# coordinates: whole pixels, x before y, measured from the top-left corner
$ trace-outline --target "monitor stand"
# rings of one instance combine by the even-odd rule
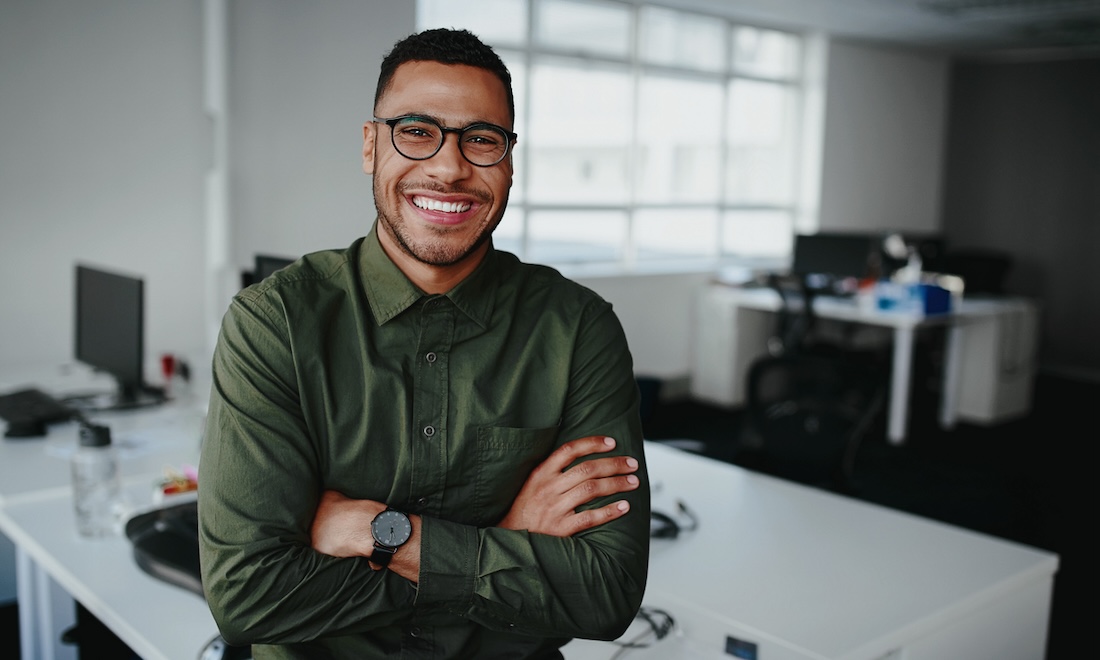
[[[165,403],[168,399],[164,389],[148,385],[143,385],[139,387],[127,386],[119,386],[115,392],[107,393],[95,393],[66,397],[64,402],[76,409],[83,412],[98,412],[144,408]]]

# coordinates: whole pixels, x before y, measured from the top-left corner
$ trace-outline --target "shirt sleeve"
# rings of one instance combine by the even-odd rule
[[[293,362],[284,322],[277,321],[274,310],[237,297],[225,315],[213,359],[212,390],[199,466],[200,565],[206,599],[225,639],[231,643],[289,643],[363,631],[390,624],[408,615],[413,605],[416,586],[388,571],[364,570],[365,562],[330,557],[311,549],[309,531],[321,492],[319,459],[309,440],[311,435],[299,401]]]
[[[437,519],[423,519],[418,604],[441,606],[490,629],[540,636],[615,639],[622,634],[639,611],[648,570],[650,493],[643,448],[638,392],[630,354],[620,323],[606,302],[599,301],[588,306],[572,351],[569,392],[557,444],[592,435],[607,435],[618,441],[614,453],[638,458],[640,487],[628,493],[597,499],[584,508],[594,508],[622,498],[632,506],[625,516],[568,538],[496,528],[473,528]]]

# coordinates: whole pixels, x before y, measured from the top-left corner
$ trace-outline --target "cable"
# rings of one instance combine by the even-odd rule
[[[623,642],[613,642],[620,647],[608,660],[616,660],[632,650],[646,648],[666,637],[675,627],[675,621],[669,613],[660,609],[642,606],[635,618],[643,618],[649,626],[643,631],[630,640]]]
[[[677,500],[677,508],[680,514],[688,520],[688,524],[681,524],[667,514],[656,510],[651,510],[651,537],[656,538],[676,539],[681,532],[692,531],[698,527],[698,519],[682,500]]]

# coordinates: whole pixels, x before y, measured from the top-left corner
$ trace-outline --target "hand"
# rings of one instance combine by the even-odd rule
[[[620,500],[592,510],[577,512],[578,507],[600,497],[631,491],[639,486],[639,478],[633,474],[638,468],[638,461],[631,457],[619,456],[591,459],[569,467],[579,458],[609,451],[615,447],[615,440],[601,436],[592,436],[569,442],[560,447],[531,472],[508,513],[498,526],[506,529],[523,530],[561,537],[567,537],[625,515],[629,509],[628,501]]]
[[[322,495],[311,529],[311,547],[318,552],[335,557],[370,557],[374,551],[374,541],[371,532],[371,523],[376,515],[386,508],[385,504],[371,500],[354,500],[334,490],[326,490]],[[420,536],[421,520],[419,516],[409,515],[413,531],[409,540],[399,548],[388,564],[389,570],[415,583],[418,579],[420,562]],[[372,568],[379,569],[375,564],[371,563]]]
[[[373,552],[373,538],[371,534],[371,523],[374,517],[386,507],[382,504],[368,500],[353,500],[336,491],[327,490],[322,495],[311,529],[311,546],[319,552],[336,557],[368,556]]]

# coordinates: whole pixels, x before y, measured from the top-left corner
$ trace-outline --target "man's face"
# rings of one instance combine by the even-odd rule
[[[457,134],[447,133],[440,151],[426,160],[410,160],[393,149],[390,126],[371,122],[364,127],[364,172],[373,175],[373,186],[380,227],[379,238],[383,245],[400,251],[398,258],[409,258],[426,266],[446,268],[476,265],[487,248],[487,240],[505,212],[513,172],[510,156],[492,167],[478,167],[467,161],[459,150]],[[431,117],[447,128],[462,128],[477,122],[488,122],[512,131],[505,86],[494,74],[481,68],[414,60],[399,66],[376,108],[376,116],[386,118],[413,114]]]

